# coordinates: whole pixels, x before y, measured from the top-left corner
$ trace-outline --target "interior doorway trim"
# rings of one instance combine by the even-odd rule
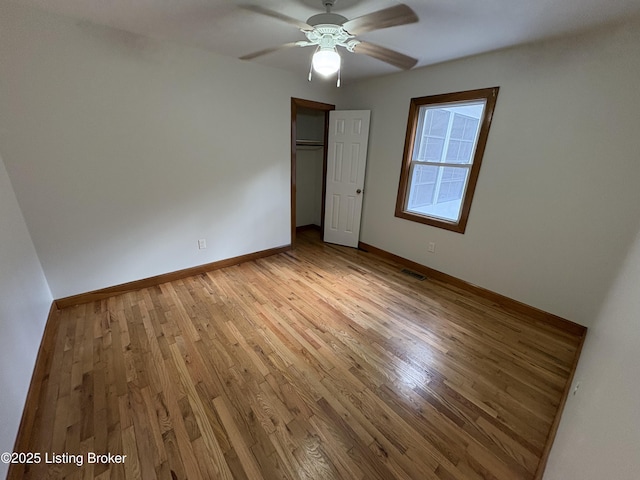
[[[323,196],[321,220],[322,224],[324,223],[324,200],[326,185],[327,151],[329,112],[335,109],[335,105],[292,97],[291,100],[291,194],[291,245],[294,244],[296,237],[296,161],[297,149],[296,145],[297,135],[297,119],[298,109],[316,110],[324,112],[324,117],[323,180],[322,194]]]

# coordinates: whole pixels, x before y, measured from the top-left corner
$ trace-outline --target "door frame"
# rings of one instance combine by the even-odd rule
[[[326,180],[328,141],[329,112],[335,109],[335,105],[292,97],[291,100],[291,189],[290,193],[291,197],[291,245],[295,244],[296,234],[296,166],[297,148],[296,144],[297,136],[297,119],[298,109],[314,110],[324,112],[323,159],[322,198],[321,231],[324,231],[325,200],[326,188]]]

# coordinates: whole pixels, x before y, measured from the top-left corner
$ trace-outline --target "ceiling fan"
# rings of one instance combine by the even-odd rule
[[[410,7],[401,4],[348,20],[345,16],[331,12],[336,0],[321,0],[326,12],[313,15],[304,22],[280,13],[257,6],[248,5],[241,8],[280,20],[298,27],[305,35],[307,40],[292,42],[282,45],[268,48],[240,57],[244,60],[250,60],[279,50],[297,46],[316,46],[309,75],[310,81],[314,70],[325,77],[338,72],[337,84],[340,85],[340,72],[341,58],[336,47],[342,47],[351,52],[367,55],[404,70],[410,69],[417,63],[416,59],[393,50],[368,42],[357,40],[355,36],[374,30],[414,23],[418,21],[418,17]]]

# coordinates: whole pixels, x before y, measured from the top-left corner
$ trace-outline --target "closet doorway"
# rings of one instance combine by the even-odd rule
[[[334,105],[296,98],[291,98],[291,245],[295,243],[297,228],[317,228],[321,233],[324,229],[325,202],[327,159],[327,147],[329,116],[329,112],[335,109]]]

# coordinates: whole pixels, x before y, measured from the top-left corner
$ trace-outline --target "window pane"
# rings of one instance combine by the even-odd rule
[[[462,139],[470,141],[475,141],[475,137],[476,137],[479,125],[479,119],[468,119],[465,123],[464,133],[461,137]]]
[[[428,161],[439,162],[442,157],[444,146],[444,138],[427,137],[424,142],[424,150],[421,155],[419,159],[424,161]]]
[[[453,201],[461,201],[463,196],[464,188],[466,181],[466,176],[467,170],[465,169],[447,167],[442,169],[443,171],[439,189],[437,203],[443,203]]]
[[[460,142],[460,149],[458,155],[459,163],[472,163],[472,155],[473,151],[474,143],[470,142]]]
[[[418,127],[416,131],[413,160],[441,163],[463,163],[467,164],[473,162],[473,155],[481,118],[484,111],[485,101],[481,100],[442,106],[424,106],[420,107]]]
[[[465,123],[465,117],[455,113],[452,125],[451,134],[452,138],[462,139],[464,137]]]
[[[412,178],[407,205],[407,211],[423,215],[427,215],[455,222],[459,220],[466,184],[470,169],[466,167],[442,167],[431,165],[414,164]]]
[[[439,136],[444,137],[447,133],[450,115],[449,111],[442,109],[429,109],[427,112],[427,118],[430,119],[430,129],[425,132],[432,136]]]
[[[420,165],[415,165],[413,169],[412,182],[411,180],[412,187],[409,193],[408,205],[410,209],[416,209],[433,204],[435,187],[439,167]]]
[[[451,139],[449,142],[447,151],[446,160],[449,163],[462,163],[458,162],[458,158],[460,147],[461,141]]]
[[[424,161],[441,162],[445,151],[445,144],[449,127],[451,112],[443,109],[423,109],[420,113],[421,123],[416,134],[414,149],[414,159]]]
[[[473,160],[472,156],[479,125],[479,119],[458,113],[455,113],[453,119],[446,159],[447,163],[471,163]],[[483,112],[480,110],[480,114]]]

